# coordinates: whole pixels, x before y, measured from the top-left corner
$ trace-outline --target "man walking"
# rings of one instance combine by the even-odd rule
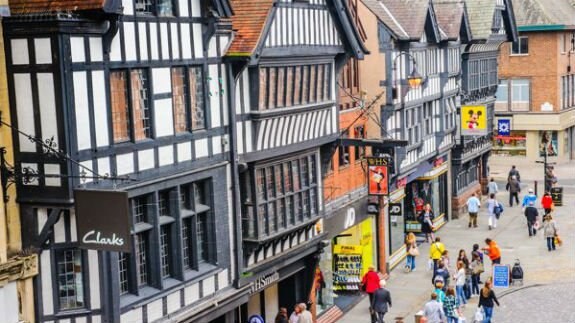
[[[537,197],[534,193],[533,189],[529,188],[528,193],[528,194],[523,197],[522,203],[522,207],[527,207],[531,202],[535,203],[537,201]]]
[[[433,267],[432,284],[433,282],[434,277],[435,278],[438,266],[438,262],[439,262],[445,250],[445,248],[444,244],[440,241],[440,237],[436,237],[435,242],[431,244],[429,252],[429,256],[431,260],[432,258],[433,263]]]
[[[525,209],[524,213],[527,220],[527,224],[530,238],[531,237],[536,235],[535,223],[536,223],[538,215],[538,211],[534,205],[534,201],[530,201],[528,206]]]
[[[492,261],[492,265],[495,264],[500,264],[501,262],[501,252],[497,244],[493,239],[487,238],[486,240],[485,238],[486,247],[482,248],[487,254],[491,260]]]
[[[298,305],[301,311],[298,321],[298,323],[313,323],[313,317],[310,311],[307,310],[307,306],[305,303],[301,303]]]
[[[431,300],[426,303],[424,307],[424,315],[428,323],[440,323],[445,322],[446,318],[444,313],[442,304],[437,301],[437,295],[434,291],[431,295]]]
[[[517,170],[515,165],[512,165],[512,167],[510,171],[509,172],[508,177],[508,181],[510,180],[512,176],[515,176],[518,181],[520,181],[520,174],[518,170]]]
[[[471,197],[466,202],[468,210],[469,216],[469,222],[468,226],[470,229],[473,224],[473,227],[477,227],[477,220],[478,212],[480,207],[481,201],[477,198],[475,193],[473,193]]]
[[[519,205],[519,200],[518,195],[521,190],[520,187],[520,183],[516,176],[512,175],[509,180],[505,189],[509,191],[509,204],[511,208],[513,205],[513,199],[515,199],[517,205],[518,203]]]
[[[386,280],[380,280],[380,288],[375,291],[374,294],[373,300],[371,304],[371,308],[375,313],[377,317],[377,323],[384,323],[384,316],[392,305],[391,300],[390,292],[386,288]]]
[[[489,183],[488,186],[488,195],[495,194],[499,193],[498,192],[498,186],[496,182],[495,183],[494,178],[491,178]]]

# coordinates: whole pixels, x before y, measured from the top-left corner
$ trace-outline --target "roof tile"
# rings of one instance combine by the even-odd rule
[[[251,56],[255,50],[262,36],[264,27],[275,0],[231,0],[231,2],[234,13],[232,17],[232,29],[236,32],[227,54],[229,56]]]

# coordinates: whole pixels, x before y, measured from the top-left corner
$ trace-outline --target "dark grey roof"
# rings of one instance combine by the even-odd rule
[[[575,0],[512,0],[515,11],[517,26],[548,25],[568,25],[575,26]]]
[[[464,16],[465,4],[463,0],[433,0],[433,6],[438,24],[449,40],[454,40],[459,38],[460,33]]]

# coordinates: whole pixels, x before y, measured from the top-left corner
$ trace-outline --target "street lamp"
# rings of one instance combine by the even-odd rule
[[[412,71],[407,77],[407,84],[409,87],[409,89],[417,89],[421,87],[425,83],[425,79],[418,73],[417,68],[417,63],[415,59],[412,55],[407,52],[401,52],[393,59],[393,73],[395,77],[397,69],[397,63],[398,59],[402,56],[407,56],[411,60],[413,67]],[[397,79],[395,79],[394,89],[394,98],[397,98]],[[401,98],[403,98],[407,92],[402,90]],[[401,75],[399,78],[401,79]]]

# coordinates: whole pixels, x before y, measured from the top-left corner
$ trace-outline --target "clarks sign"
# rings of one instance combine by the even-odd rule
[[[115,191],[85,190],[75,190],[75,200],[77,224],[77,232],[79,239],[80,248],[111,251],[126,252],[131,252],[130,237],[130,222],[127,192]]]

